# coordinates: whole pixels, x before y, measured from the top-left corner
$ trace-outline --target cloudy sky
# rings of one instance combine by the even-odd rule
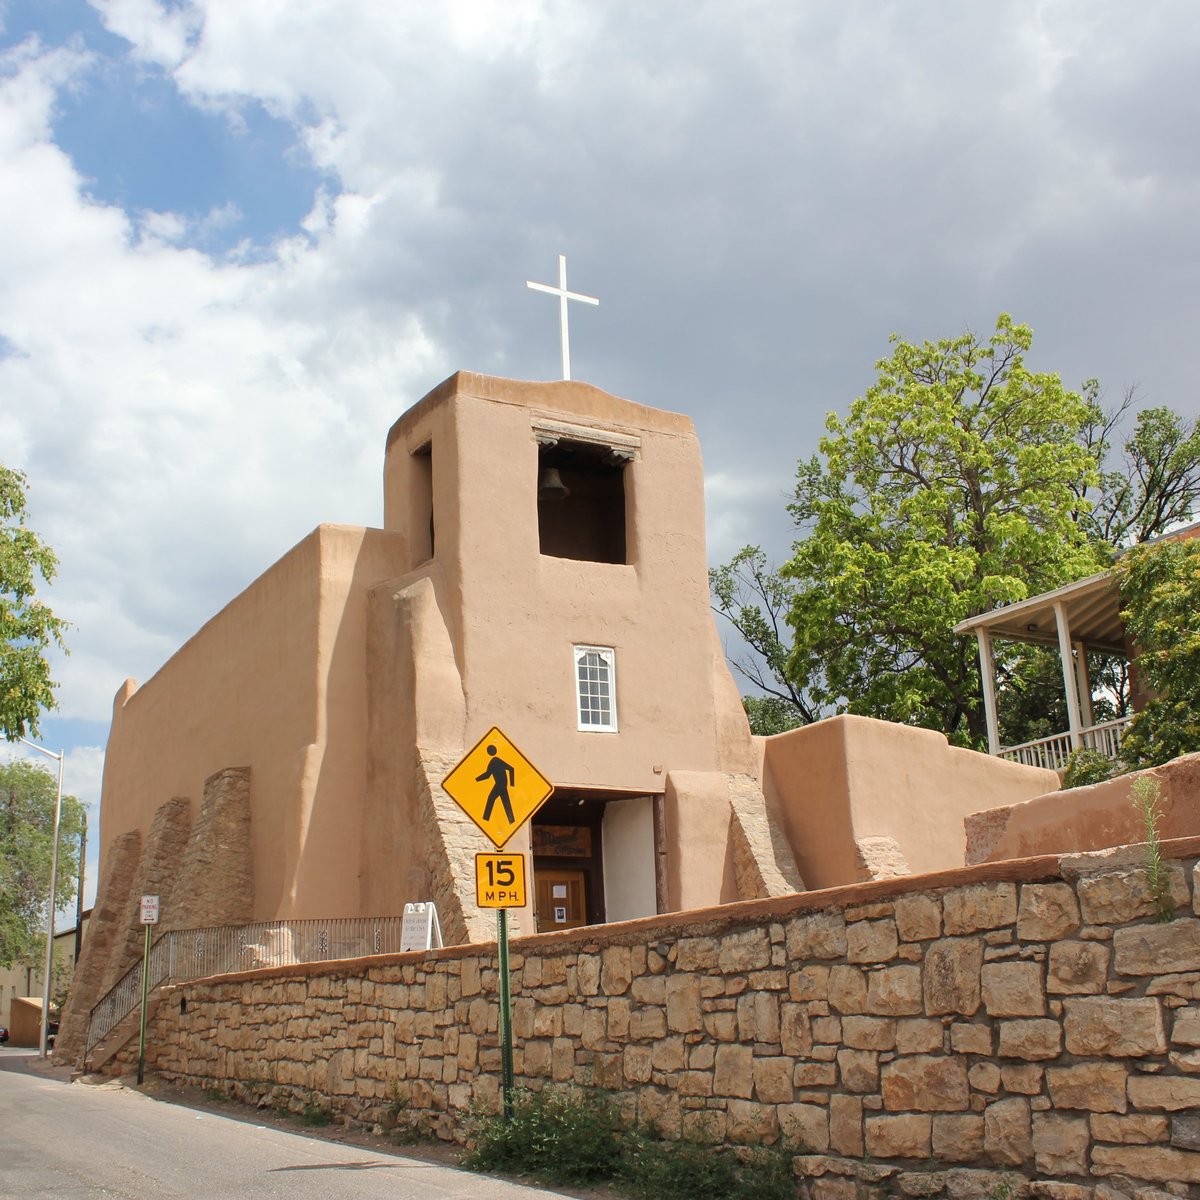
[[[797,458],[813,453],[824,415],[862,394],[893,330],[915,339],[989,330],[1002,309],[1035,328],[1034,368],[1103,381],[1111,398],[1135,384],[1143,401],[1200,412],[1190,355],[1200,323],[1200,24],[1191,0],[818,3],[814,0],[438,0],[0,0],[0,462],[28,472],[31,520],[62,559],[48,599],[74,625],[46,745],[68,748],[66,789],[96,802],[112,696],[127,675],[143,680],[199,625],[319,521],[379,524],[383,437],[393,419],[456,368],[539,380],[560,375],[556,303],[525,288],[526,279],[553,281],[558,253],[568,254],[571,287],[602,299],[572,312],[572,375],[637,401],[690,414],[705,447],[712,562],[753,541],[780,553],[790,540],[785,504]]]

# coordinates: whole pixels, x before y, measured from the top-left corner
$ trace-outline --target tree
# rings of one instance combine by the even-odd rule
[[[1129,388],[1118,405],[1106,411],[1098,382],[1086,381],[1079,396],[1063,390],[1057,376],[1030,374],[1022,364],[1031,333],[1002,315],[987,344],[972,336],[916,346],[894,340],[894,354],[878,364],[880,379],[843,422],[831,414],[818,456],[800,464],[792,515],[805,534],[785,567],[773,569],[759,548],[749,547],[711,573],[715,610],[729,620],[750,650],[731,664],[766,696],[744,698],[755,732],[772,732],[840,710],[929,725],[964,741],[982,744],[982,717],[974,646],[949,631],[963,617],[1106,568],[1111,550],[1155,538],[1193,515],[1200,503],[1200,426],[1165,407],[1143,408],[1128,429],[1136,394]],[[1059,656],[1047,648],[1003,643],[996,647],[999,719],[1010,743],[1058,732],[1067,725]],[[1098,721],[1126,713],[1127,665],[1120,657],[1096,655],[1089,672],[1102,694],[1094,703]]]
[[[1146,542],[1189,519],[1200,505],[1200,418],[1189,422],[1168,407],[1146,407],[1137,413],[1133,430],[1124,438],[1118,457],[1112,440],[1125,421],[1136,399],[1134,389],[1127,389],[1120,404],[1107,412],[1101,407],[1099,385],[1094,379],[1084,383],[1084,392],[1095,412],[1081,439],[1092,454],[1100,475],[1091,489],[1080,484],[1075,488],[1081,501],[1080,518],[1091,537],[1115,548]]]
[[[57,560],[52,550],[25,524],[26,480],[23,473],[0,466],[0,730],[8,740],[39,733],[39,712],[54,707],[54,685],[45,653],[52,644],[62,647],[66,624],[36,597],[39,575],[48,585],[57,570]]]
[[[42,766],[20,760],[0,765],[0,968],[17,964],[36,965],[42,961],[53,848],[54,814],[57,778]],[[58,871],[55,901],[56,908],[66,907],[75,897],[78,872],[78,850],[85,812],[83,804],[73,796],[62,797]]]
[[[799,464],[791,515],[804,534],[779,574],[760,564],[760,593],[785,585],[791,594],[787,617],[793,640],[782,674],[792,689],[806,695],[809,713],[829,708],[937,728],[963,743],[980,744],[985,734],[975,646],[952,632],[954,623],[1005,602],[1016,601],[1100,569],[1106,559],[1079,518],[1087,506],[1077,490],[1098,485],[1099,468],[1082,436],[1098,415],[1092,401],[1064,389],[1058,375],[1033,373],[1023,363],[1033,333],[1003,313],[987,341],[973,334],[917,345],[893,337],[893,354],[877,363],[878,380],[842,419],[831,413],[817,455]],[[718,610],[730,616],[730,593],[715,589]],[[735,626],[755,628],[747,613],[734,610]]]
[[[1015,602],[1097,570],[1104,561],[1074,518],[1078,480],[1092,482],[1097,474],[1094,458],[1078,440],[1093,413],[1087,400],[1064,389],[1057,375],[1032,373],[1023,364],[1033,333],[1003,313],[987,342],[972,334],[914,346],[893,337],[894,353],[877,364],[879,378],[843,420],[831,415],[818,457],[800,465],[792,517],[809,532],[783,570],[796,586],[789,621],[796,633],[789,668],[794,678],[821,678],[817,698],[849,711],[936,728],[961,741],[978,744],[985,735],[975,646],[953,633],[953,624],[1005,602]]]
[[[709,575],[715,610],[725,616],[752,652],[730,659],[731,666],[763,694],[743,697],[752,732],[765,736],[818,720],[821,711],[788,674],[791,641],[787,621],[793,594],[791,584],[770,567],[760,547],[745,547],[725,566],[710,569]]]
[[[1200,751],[1200,630],[1196,615],[1200,610],[1200,539],[1136,546],[1121,557],[1117,565],[1127,633],[1136,647],[1135,664],[1152,695],[1127,728],[1121,747],[1122,759],[1134,766],[1158,765],[1184,754]]]

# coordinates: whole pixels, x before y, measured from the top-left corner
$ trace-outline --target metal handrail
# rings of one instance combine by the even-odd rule
[[[149,959],[148,984],[150,991],[169,983],[260,968],[400,952],[403,917],[392,917],[291,920],[166,931],[152,943]],[[141,996],[142,963],[139,959],[90,1010],[84,1055],[88,1055],[120,1022],[137,1009]]]
[[[1063,770],[1073,750],[1070,733],[1061,733],[1001,749],[997,756],[1026,765],[1037,766],[1055,770]],[[1114,759],[1118,757],[1124,731],[1133,718],[1131,714],[1080,729],[1081,745]]]

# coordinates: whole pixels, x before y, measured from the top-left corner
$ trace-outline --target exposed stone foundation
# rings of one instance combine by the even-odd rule
[[[55,1050],[58,1061],[74,1062],[83,1051],[90,1009],[103,994],[103,984],[115,946],[126,934],[127,906],[141,854],[141,836],[136,830],[112,838],[106,853],[103,872],[104,886],[95,903],[66,1003],[61,1015]]]
[[[618,1089],[631,1113],[667,1132],[751,1145],[788,1139],[809,1200],[840,1200],[903,1195],[962,1199],[1005,1195],[1087,1200],[1200,1195],[1200,838],[1164,845],[1178,909],[1173,923],[1155,923],[1137,849],[1012,862],[518,940],[513,946],[515,1065],[520,1082]],[[150,1033],[150,1066],[167,1078],[303,1104],[316,1092],[337,1110],[364,1121],[382,1117],[394,1089],[445,1138],[461,1138],[460,1115],[474,1102],[495,1103],[499,1074],[494,947],[460,945],[441,952],[263,971],[184,985],[164,996]]]
[[[144,847],[137,831],[119,835],[109,843],[102,884],[55,1043],[58,1060],[76,1063],[84,1051],[90,1010],[142,955],[144,928],[140,923],[141,895],[160,895],[161,919],[156,935],[170,929],[249,922],[253,918],[254,886],[250,834],[251,806],[251,769],[227,767],[206,779],[199,817],[192,826],[189,799],[177,796],[157,808]]]

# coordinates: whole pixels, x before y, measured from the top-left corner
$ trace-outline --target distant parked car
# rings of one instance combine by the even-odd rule
[[[6,1044],[9,1040],[9,1032],[7,1028],[3,1026],[0,1026],[0,1045]]]

